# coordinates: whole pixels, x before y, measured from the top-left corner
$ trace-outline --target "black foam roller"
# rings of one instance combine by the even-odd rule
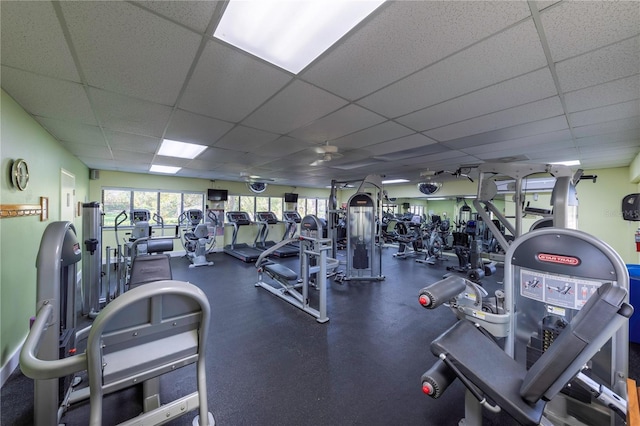
[[[448,387],[456,378],[455,374],[442,360],[438,359],[431,368],[422,375],[421,379],[424,392],[429,396],[435,399],[439,398]]]

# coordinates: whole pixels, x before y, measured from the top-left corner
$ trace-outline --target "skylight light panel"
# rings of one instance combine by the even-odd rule
[[[549,164],[554,164],[568,166],[576,166],[581,164],[579,160],[567,160],[569,161],[553,162]]]
[[[181,168],[181,167],[170,166],[156,165],[151,165],[150,170],[150,172],[162,173],[167,174],[174,174],[178,172]]]
[[[406,179],[392,179],[390,180],[384,180],[383,179],[382,184],[389,184],[406,183],[410,181]]]
[[[215,37],[295,74],[299,73],[304,68],[382,4],[385,0],[305,0],[301,1],[285,0],[230,0],[214,33]]]
[[[182,158],[193,159],[205,150],[207,146],[188,143],[172,140],[164,139],[158,152],[158,155]]]

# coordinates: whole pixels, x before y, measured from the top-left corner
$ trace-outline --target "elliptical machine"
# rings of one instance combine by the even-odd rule
[[[218,220],[216,216],[212,211],[208,211],[208,222],[203,222],[203,212],[199,209],[191,209],[184,212],[178,217],[178,221],[182,229],[182,236],[181,241],[186,254],[191,263],[188,267],[192,268],[200,266],[212,266],[215,262],[206,260],[206,255],[214,250],[216,239],[216,233],[218,225]]]

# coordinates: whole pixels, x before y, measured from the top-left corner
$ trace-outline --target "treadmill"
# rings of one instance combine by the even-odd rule
[[[239,227],[242,226],[251,225],[252,222],[248,213],[241,211],[231,211],[226,213],[227,221],[233,225],[233,235],[231,244],[224,246],[223,250],[225,253],[237,258],[247,263],[256,261],[262,252],[252,247],[245,243],[236,243]]]
[[[275,245],[275,241],[267,241],[266,239],[268,235],[269,229],[268,230],[269,225],[276,225],[279,221],[273,212],[256,212],[255,220],[261,226],[254,242],[255,247],[260,250],[266,250]],[[288,244],[273,251],[273,255],[280,258],[296,256],[300,253],[298,248]]]
[[[282,240],[294,238],[297,231],[297,224],[301,223],[302,219],[299,213],[295,209],[290,211],[283,211],[283,218],[286,224],[285,231]],[[299,252],[299,243],[297,242],[286,244]]]

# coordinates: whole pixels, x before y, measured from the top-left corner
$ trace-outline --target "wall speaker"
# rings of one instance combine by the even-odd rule
[[[90,169],[89,174],[90,181],[91,180],[98,180],[99,178],[99,170],[95,169]]]

